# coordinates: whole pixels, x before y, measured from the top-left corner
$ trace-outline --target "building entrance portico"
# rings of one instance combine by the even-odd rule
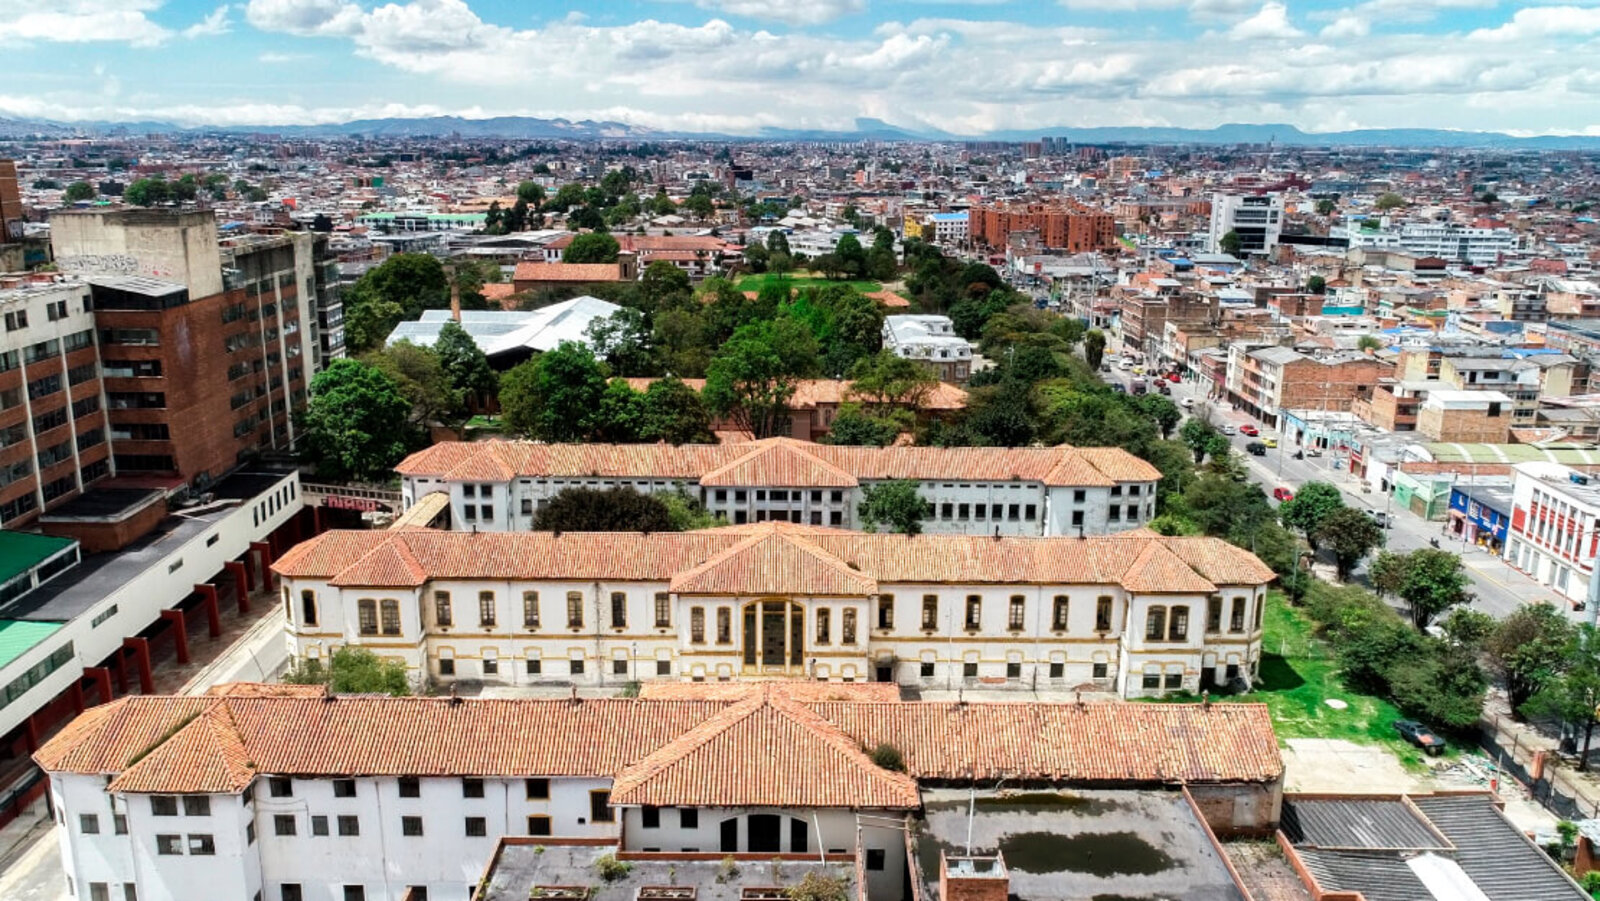
[[[801,605],[781,598],[768,598],[746,604],[743,609],[743,668],[746,675],[798,675],[804,666],[805,611]]]

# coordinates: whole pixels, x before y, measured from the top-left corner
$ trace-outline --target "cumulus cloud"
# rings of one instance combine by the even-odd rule
[[[1237,40],[1290,40],[1303,36],[1304,33],[1289,22],[1287,6],[1279,2],[1268,2],[1255,15],[1238,22],[1228,32],[1228,37]]]
[[[245,13],[246,21],[258,29],[302,36],[349,36],[359,30],[363,16],[362,8],[347,0],[249,0]]]
[[[199,22],[186,28],[182,33],[185,38],[193,39],[224,34],[231,30],[231,22],[229,18],[229,5],[221,5]]]
[[[1499,43],[1562,36],[1591,36],[1600,33],[1600,7],[1551,6],[1519,9],[1510,21],[1496,28],[1475,30],[1466,37],[1470,40]]]
[[[696,0],[696,5],[702,8],[737,16],[798,26],[815,25],[833,21],[845,15],[860,12],[866,9],[866,0]]]
[[[147,14],[161,6],[161,0],[62,0],[50,3],[39,3],[32,0],[0,0],[0,44],[43,42],[81,43],[122,42],[144,47],[160,44],[171,36],[171,32],[150,19]]]

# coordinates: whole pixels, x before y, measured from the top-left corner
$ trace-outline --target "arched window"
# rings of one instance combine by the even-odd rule
[[[358,604],[358,626],[360,635],[376,635],[378,631],[377,618],[377,602],[373,599],[359,599]]]
[[[1189,608],[1186,604],[1172,607],[1167,636],[1169,641],[1185,641],[1187,636],[1189,617]]]
[[[1151,641],[1159,641],[1164,638],[1166,630],[1166,608],[1160,605],[1151,607],[1147,615],[1146,640]]]

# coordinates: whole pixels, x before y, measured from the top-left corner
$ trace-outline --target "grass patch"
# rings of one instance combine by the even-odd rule
[[[781,281],[787,282],[793,289],[810,286],[841,285],[848,284],[863,293],[873,293],[882,289],[881,283],[868,280],[829,280],[810,272],[802,271],[782,277],[772,273],[753,274],[740,279],[736,284],[737,290],[759,292],[769,283]]]
[[[1280,592],[1272,592],[1264,615],[1262,665],[1254,691],[1225,699],[1267,704],[1279,739],[1298,738],[1341,739],[1364,744],[1381,744],[1395,753],[1409,768],[1424,768],[1427,760],[1420,750],[1402,740],[1391,726],[1395,720],[1406,718],[1388,699],[1347,689],[1339,675],[1338,662],[1330,645],[1316,637],[1313,623],[1303,611],[1290,605]],[[1340,711],[1324,703],[1333,697],[1349,705]],[[1445,754],[1454,755],[1453,745]]]

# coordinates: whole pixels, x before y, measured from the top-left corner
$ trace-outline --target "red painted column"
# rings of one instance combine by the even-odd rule
[[[270,592],[273,588],[273,576],[271,570],[273,555],[269,542],[252,542],[251,547],[259,556],[262,578],[262,586],[264,590]]]
[[[82,678],[75,680],[70,690],[70,693],[75,715],[81,715],[86,709],[85,693],[83,687]]]
[[[195,591],[203,597],[203,605],[207,615],[209,636],[214,639],[221,637],[222,631],[220,619],[220,607],[217,589],[214,585],[207,583],[198,583],[194,585]]]
[[[112,665],[111,669],[115,682],[117,691],[124,694],[128,693],[126,666],[126,658],[121,647],[112,656]]]
[[[324,529],[322,525],[320,511],[320,505],[311,507],[312,519],[313,537],[322,533]]]
[[[175,643],[178,664],[186,664],[190,661],[185,613],[181,610],[170,609],[161,611],[161,618],[170,622],[174,629]]]
[[[84,668],[84,676],[95,680],[100,690],[101,699],[100,704],[108,703],[115,698],[112,687],[111,674],[110,669],[103,667]]]
[[[250,612],[251,608],[249,600],[250,584],[247,567],[241,561],[229,561],[225,564],[225,568],[233,577],[238,603],[238,609],[241,614],[246,614]]]
[[[30,755],[38,751],[40,743],[38,729],[33,716],[29,716],[24,722],[24,734],[27,751]]]
[[[123,647],[135,651],[136,668],[138,673],[141,694],[154,694],[153,675],[149,643],[148,639],[141,637],[124,638]]]

